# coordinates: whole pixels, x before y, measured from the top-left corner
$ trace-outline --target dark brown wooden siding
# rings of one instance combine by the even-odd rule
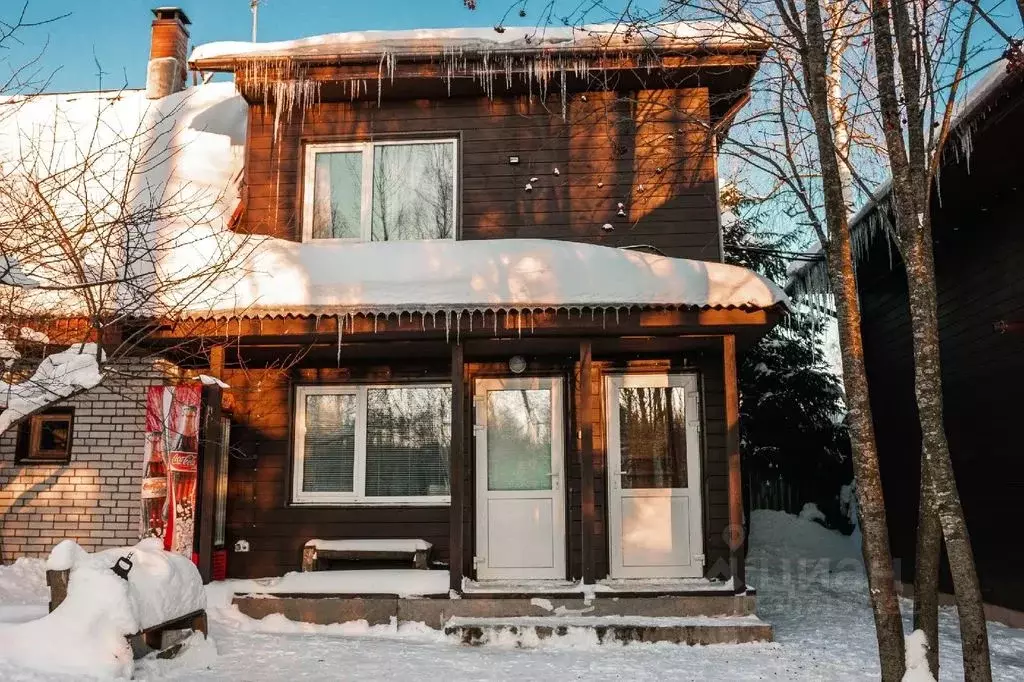
[[[363,141],[401,137],[451,135],[460,139],[459,239],[514,238],[549,238],[582,241],[613,246],[652,244],[669,255],[720,261],[715,152],[706,123],[711,115],[707,88],[676,90],[654,90],[623,94],[596,92],[572,96],[563,121],[560,97],[459,98],[373,102],[324,102],[287,122],[281,119],[275,138],[274,109],[257,103],[250,107],[246,167],[247,203],[239,230],[293,239],[301,237],[302,151],[305,142]],[[509,156],[519,156],[520,164],[510,165]]]
[[[1005,153],[1014,138],[1020,143],[1024,109],[1018,100],[987,120],[975,134],[969,173],[966,163],[946,166],[941,177],[942,203],[935,201],[935,252],[947,436],[986,601],[1019,609],[1024,608],[1024,588],[1018,576],[1024,563],[1024,547],[1015,539],[1024,516],[1020,502],[1024,497],[1024,450],[1018,429],[1024,409],[1024,333],[996,333],[996,321],[1024,321],[1024,282],[1020,270],[1024,259],[1024,221],[1021,216],[1024,168],[1020,155]],[[905,274],[897,255],[891,269],[885,243],[879,243],[859,275],[865,350],[893,550],[906,580],[912,581],[920,467],[920,434],[913,388],[913,359]]]
[[[291,370],[226,368],[223,375],[232,388],[233,399],[232,457],[229,470],[228,547],[244,537],[250,544],[249,553],[231,553],[228,573],[234,577],[263,577],[299,569],[303,544],[310,538],[422,538],[435,544],[434,560],[449,561],[449,507],[326,507],[290,506],[292,396],[295,383],[362,381],[447,380],[450,374],[447,362],[422,360],[315,369],[311,359]],[[708,576],[729,578],[728,551],[723,535],[728,522],[728,504],[721,360],[719,351],[703,350],[677,354],[670,359],[645,358],[649,368],[699,372],[703,386],[704,432],[704,521]],[[589,414],[595,425],[593,439],[595,469],[596,521],[593,531],[593,548],[597,579],[608,576],[608,561],[603,370],[625,368],[625,362],[642,356],[595,357]],[[567,561],[569,577],[577,579],[582,576],[581,469],[575,428],[566,428]],[[473,498],[475,454],[472,431],[472,400],[467,400],[462,437],[466,450],[464,518],[464,571],[471,576],[475,535]],[[578,357],[539,356],[530,358],[529,373],[560,376],[566,381],[566,425],[574,425],[578,369]],[[471,389],[477,377],[508,375],[505,362],[489,362],[485,359],[467,359],[467,385]]]

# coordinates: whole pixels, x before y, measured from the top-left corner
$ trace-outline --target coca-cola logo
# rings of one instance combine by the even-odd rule
[[[195,470],[197,466],[197,454],[185,452],[171,452],[170,464],[172,469],[191,471]]]
[[[142,489],[141,493],[143,498],[165,497],[167,492],[167,478],[159,477],[157,478],[147,478],[142,480]]]

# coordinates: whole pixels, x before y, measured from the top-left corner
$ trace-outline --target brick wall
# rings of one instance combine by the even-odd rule
[[[27,465],[15,463],[16,426],[0,437],[0,563],[10,562],[20,556],[45,557],[56,543],[65,538],[73,539],[89,551],[132,544],[138,541],[140,524],[140,484],[145,422],[146,394],[149,386],[162,384],[164,376],[151,361],[135,360],[112,365],[103,384],[65,402],[75,408],[71,460],[68,465]]]

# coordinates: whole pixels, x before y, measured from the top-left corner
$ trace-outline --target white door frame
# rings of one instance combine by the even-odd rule
[[[607,473],[610,573],[612,578],[669,578],[702,577],[704,565],[703,512],[702,499],[703,477],[701,463],[699,379],[695,373],[622,373],[606,375],[604,388],[607,431]],[[685,393],[686,446],[687,452],[687,488],[641,489],[623,489],[621,479],[622,475],[618,390],[625,387],[680,387]],[[622,499],[629,497],[671,497],[688,496],[690,565],[667,567],[659,566],[645,567],[624,565],[622,541]]]
[[[476,379],[474,398],[475,470],[475,497],[476,547],[474,561],[477,571],[477,579],[564,579],[566,575],[566,552],[565,493],[562,485],[565,475],[564,458],[563,393],[564,380],[557,376],[545,377],[483,378]],[[551,489],[543,491],[488,491],[487,446],[487,392],[493,390],[525,390],[548,388],[551,393],[551,457]],[[552,502],[552,545],[553,566],[544,569],[526,568],[491,568],[488,564],[488,501],[492,499],[536,499],[549,498]]]

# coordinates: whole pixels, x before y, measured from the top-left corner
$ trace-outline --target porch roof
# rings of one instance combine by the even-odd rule
[[[242,275],[228,274],[188,306],[186,318],[220,319],[290,315],[315,315],[319,316],[411,314],[457,316],[464,313],[554,310],[614,310],[634,308],[754,309],[788,308],[788,298],[777,284],[745,268],[720,263],[683,259],[584,243],[537,239],[347,243],[300,243],[271,239],[258,245]]]

